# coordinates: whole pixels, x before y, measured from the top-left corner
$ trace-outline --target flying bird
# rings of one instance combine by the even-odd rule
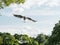
[[[18,15],[14,14],[14,16],[19,18],[23,18],[23,20],[27,20],[26,19],[30,20],[34,22],[36,22],[36,21],[28,17],[22,16],[23,15]]]

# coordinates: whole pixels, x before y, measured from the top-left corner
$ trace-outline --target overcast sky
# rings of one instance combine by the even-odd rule
[[[53,30],[54,25],[60,20],[60,0],[25,0],[27,1],[23,4],[18,4],[20,5],[14,4],[9,5],[11,6],[5,7],[5,8],[0,10],[2,16],[0,16],[0,32],[8,32],[12,34],[18,33],[19,34],[27,34],[31,36],[36,36],[36,35],[41,33],[45,34],[50,35],[52,30]],[[24,23],[25,22],[21,19],[14,17],[13,14],[20,14],[24,16],[30,17],[35,20],[38,22],[36,23],[32,22],[28,20]]]

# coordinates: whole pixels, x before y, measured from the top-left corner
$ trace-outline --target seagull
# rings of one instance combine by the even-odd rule
[[[19,18],[23,18],[24,22],[26,19],[33,21],[34,22],[38,22],[28,17],[22,16],[23,15],[18,15],[14,14],[14,16]]]

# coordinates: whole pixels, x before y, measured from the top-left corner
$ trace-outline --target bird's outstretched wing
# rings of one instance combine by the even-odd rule
[[[23,18],[23,16],[19,15],[15,15],[14,13],[14,16],[19,18]]]
[[[28,17],[27,18],[27,19],[33,21],[34,22],[38,22]]]

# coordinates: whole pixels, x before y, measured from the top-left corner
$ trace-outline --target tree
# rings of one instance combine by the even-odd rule
[[[3,44],[1,45],[14,45],[15,43],[15,45],[19,44],[17,40],[16,40],[14,36],[13,36],[8,33],[3,33],[2,37],[3,39]]]
[[[37,41],[33,41],[33,45],[39,45]]]
[[[14,3],[18,4],[23,3],[26,1],[24,0],[0,0],[0,8],[5,8],[3,7],[8,6],[13,3]]]
[[[41,34],[39,34],[36,38],[37,42],[38,40],[39,45],[45,45],[45,44],[47,41],[49,37],[45,35]]]
[[[0,35],[0,45],[3,44],[3,39]]]
[[[1,33],[0,31],[0,45],[45,45],[46,42],[49,37],[45,35],[41,34],[39,34],[36,38],[32,37],[28,37],[30,36],[24,34],[23,36],[22,34],[20,35],[18,34],[12,35],[9,33]]]
[[[20,35],[16,34],[14,34],[15,39],[20,40]]]
[[[60,45],[60,20],[59,23],[55,24],[55,27],[53,29],[52,34],[48,40],[48,44],[46,45]]]

